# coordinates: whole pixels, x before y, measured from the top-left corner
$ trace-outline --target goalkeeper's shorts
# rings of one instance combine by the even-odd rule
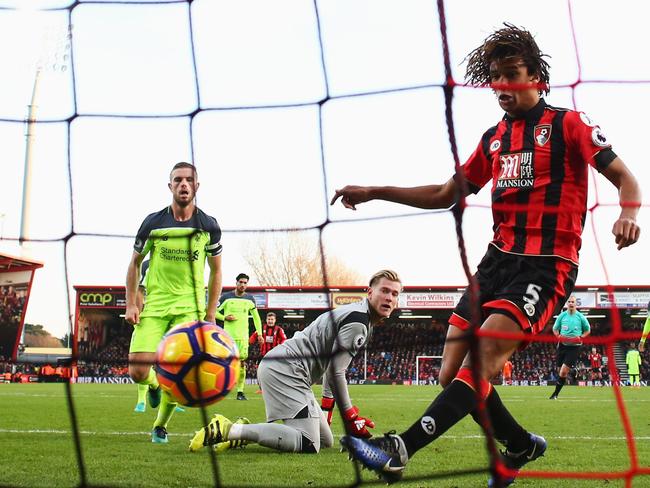
[[[307,408],[305,418],[320,418],[322,414],[319,404],[316,399],[311,388],[311,379],[304,365],[296,358],[288,358],[280,345],[271,351],[261,360],[257,373],[258,379],[265,405],[267,422],[272,422],[278,420],[294,419],[303,409]]]

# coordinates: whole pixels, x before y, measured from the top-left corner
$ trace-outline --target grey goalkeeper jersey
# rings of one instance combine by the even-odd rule
[[[297,332],[292,338],[270,351],[265,358],[272,354],[279,357],[297,358],[303,364],[310,375],[312,384],[321,379],[329,366],[331,360],[335,355],[341,357],[346,366],[357,353],[369,340],[371,333],[370,319],[368,302],[365,298],[363,301],[342,306],[320,316],[302,331]]]

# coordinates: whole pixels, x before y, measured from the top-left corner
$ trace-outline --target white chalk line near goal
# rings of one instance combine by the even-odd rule
[[[57,435],[71,435],[73,431],[62,429],[0,429],[0,434],[34,434]],[[148,431],[89,431],[81,430],[80,435],[99,436],[148,436],[152,433]],[[561,440],[566,440],[623,441],[627,439],[623,436],[545,436],[546,439]],[[483,439],[484,436],[476,434],[477,435],[445,435],[444,438],[451,439]],[[196,432],[188,432],[186,433],[169,433],[168,436],[181,437],[186,437],[193,436]],[[634,440],[650,440],[650,436],[637,436]],[[341,435],[334,435],[340,439]]]

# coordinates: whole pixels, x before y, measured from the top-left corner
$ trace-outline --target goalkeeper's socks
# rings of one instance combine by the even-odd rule
[[[146,397],[148,386],[149,385],[143,384],[138,384],[137,387],[138,394],[138,398],[137,403],[140,404],[146,404]]]
[[[243,364],[240,368],[240,371],[237,383],[237,392],[243,392],[244,390],[245,381],[246,377],[246,368]]]
[[[455,380],[438,395],[422,416],[408,429],[400,435],[406,447],[410,459],[416,452],[435,440],[469,413],[476,408],[477,402],[475,391],[463,381]]]
[[[564,378],[560,377],[557,382],[556,385],[555,390],[552,396],[553,396],[557,397],[562,389],[566,382],[566,378]]]
[[[502,402],[495,388],[491,388],[491,390],[485,401],[486,408],[494,435],[496,439],[510,450],[516,452],[524,451],[529,445],[530,441],[530,434],[515,420]],[[471,414],[477,424],[482,425],[476,408]]]
[[[158,426],[166,428],[168,423],[174,412],[177,405],[177,403],[171,401],[171,399],[166,392],[162,392],[162,396],[160,405],[158,411],[157,417],[154,423],[154,427],[158,427]]]

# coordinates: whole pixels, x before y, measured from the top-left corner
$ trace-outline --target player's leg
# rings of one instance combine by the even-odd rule
[[[148,389],[148,385],[144,384],[137,384],[138,400],[133,412],[140,413],[144,413],[146,410],[146,398]]]
[[[233,424],[223,416],[217,414],[209,425],[197,432],[190,443],[190,451],[197,451],[203,446],[238,440],[257,443],[266,447],[286,452],[316,452],[320,450],[322,434],[322,423],[326,421],[311,390],[309,383],[291,363],[282,360],[270,361],[265,359],[261,361],[258,371],[258,378],[262,387],[268,423],[262,424]],[[271,423],[279,419],[284,419],[284,425]]]
[[[157,415],[153,425],[154,436],[157,435],[167,437],[167,427],[170,420],[177,408],[178,404],[172,400],[170,396],[166,392],[162,392],[160,404]],[[166,332],[175,325],[182,324],[198,320],[199,315],[196,311],[190,313],[167,317],[165,317],[165,324],[156,347]],[[152,437],[152,442],[159,442],[156,440]]]
[[[149,407],[156,408],[159,406],[161,399],[161,391],[155,373],[152,366],[155,361],[155,352],[166,327],[166,320],[156,317],[141,317],[140,322],[134,328],[131,339],[129,353],[129,373],[134,382],[147,387],[146,393],[148,398]]]
[[[577,347],[560,345],[560,347],[564,349],[562,355],[562,364],[559,373],[559,377],[554,392],[550,398],[552,399],[556,399],[566,383],[568,375],[571,369],[575,364],[577,357]]]
[[[402,472],[408,459],[421,449],[435,440],[477,407],[477,390],[485,399],[492,388],[488,379],[497,374],[519,345],[519,340],[496,339],[489,337],[482,337],[478,345],[478,351],[480,364],[479,373],[480,383],[476,386],[469,359],[466,359],[456,377],[436,398],[419,419],[408,429],[399,435],[387,434],[382,438],[375,438],[365,441],[345,435],[341,442],[350,453],[367,467],[376,471],[388,482],[394,482],[401,478]],[[482,326],[482,330],[512,333],[520,333],[521,329],[515,321],[503,315],[494,314],[489,317]]]
[[[479,294],[473,298],[470,288],[466,290],[455,309],[449,321],[449,327],[443,353],[443,360],[439,379],[442,386],[447,386],[456,376],[470,348],[469,333],[471,326],[470,319],[476,311],[473,300],[478,300],[480,304],[493,303],[492,309],[484,309],[481,304],[479,322],[483,322],[483,317],[498,310],[500,301],[495,301],[498,295],[513,288],[520,301],[523,293],[522,286],[516,279],[514,283],[509,280],[504,280],[500,272],[506,268],[508,263],[503,260],[512,260],[512,257],[490,248],[481,262],[474,277]],[[504,445],[511,436],[518,440],[520,436],[512,434],[522,430],[505,409],[495,389],[491,389],[485,404],[496,439]],[[475,409],[470,413],[477,424],[482,425],[481,417]],[[523,328],[529,324],[519,324]]]
[[[514,443],[516,448],[520,447],[517,442],[520,438],[527,442],[527,434],[523,430],[524,435],[518,435],[523,429],[514,420],[506,410],[496,390],[492,388],[487,396],[485,405],[494,433],[496,439],[501,443],[506,446],[508,445],[508,438],[512,438],[511,444]],[[444,388],[456,377],[469,348],[468,342],[458,339],[467,333],[450,324],[447,338],[452,338],[452,340],[445,343],[445,351],[450,353],[446,365],[448,369],[444,373],[441,367],[440,382]],[[481,418],[477,410],[471,412],[472,417],[477,424],[482,425]],[[464,352],[463,357],[459,359],[459,355]],[[443,352],[443,366],[444,364],[444,354]]]
[[[321,439],[325,438],[324,446],[332,445],[333,439],[326,420],[312,391],[310,378],[306,377],[304,366],[283,359],[283,350],[279,347],[268,353],[258,366],[257,375],[262,392],[268,423],[280,418],[284,421],[284,425],[267,423],[254,426],[241,426],[241,437],[253,440],[254,435],[260,445],[283,451],[313,453],[319,452],[321,445]],[[325,427],[329,432],[329,436],[322,434]]]
[[[440,384],[444,387],[448,386],[455,378],[465,358],[470,346],[472,324],[471,320],[476,310],[480,315],[478,319],[478,324],[483,323],[481,304],[493,299],[497,283],[494,277],[498,274],[500,253],[490,246],[488,251],[479,264],[473,278],[476,284],[476,294],[468,287],[461,297],[449,320],[449,326],[445,340],[442,362],[439,377]]]
[[[492,390],[489,380],[501,370],[506,361],[518,347],[520,341],[482,337],[478,345],[478,350],[480,365],[478,373],[481,385],[476,386],[469,356],[465,360],[455,379],[450,384],[434,401],[420,418],[406,431],[401,434],[409,457],[437,438],[474,409],[477,405],[476,390],[486,399]],[[493,331],[513,333],[520,333],[521,329],[517,323],[509,317],[497,313],[489,316],[480,329],[487,331]]]
[[[330,426],[327,421],[326,416],[321,409],[319,423],[319,430],[320,444],[321,448],[331,448],[334,444],[334,440],[332,431]]]
[[[441,366],[439,376],[439,382],[443,388],[449,385],[456,376],[469,349],[468,331],[450,323],[448,329],[443,350]]]
[[[561,376],[562,368],[564,364],[564,360],[565,350],[563,344],[557,344],[556,361],[556,366],[558,370],[558,377],[556,381],[556,386],[552,395],[548,398],[555,401],[557,398],[556,392],[560,390],[565,382],[566,374],[563,379]],[[562,384],[558,390],[558,386],[561,382]]]
[[[238,348],[240,356],[240,367],[239,374],[236,386],[237,393],[236,400],[247,400],[244,391],[246,376],[246,361],[248,358],[248,347],[249,345],[247,340],[234,340]]]
[[[457,375],[469,349],[469,344],[466,331],[450,323],[443,353],[442,365],[439,378],[440,384],[444,387],[448,386]],[[515,445],[522,436],[514,434],[522,429],[512,418],[503,405],[499,396],[495,389],[491,389],[486,400],[486,407],[496,439],[501,443],[507,446],[507,437],[514,437]],[[477,424],[481,425],[480,414],[475,410],[470,413]]]
[[[320,419],[305,417],[285,420],[284,425],[275,423],[249,424],[232,422],[222,415],[216,414],[209,424],[195,435],[190,444],[190,451],[196,451],[205,446],[218,445],[228,442],[243,441],[247,443],[255,443],[268,448],[284,452],[294,452],[317,453],[320,449]]]
[[[329,430],[328,424],[319,410],[314,399],[306,405],[292,418],[283,420],[284,425],[273,423],[232,425],[227,434],[227,439],[232,441],[241,440],[249,442],[254,442],[262,446],[276,450],[286,452],[319,453],[321,446],[322,419]],[[329,447],[333,442],[333,437],[330,432]]]

